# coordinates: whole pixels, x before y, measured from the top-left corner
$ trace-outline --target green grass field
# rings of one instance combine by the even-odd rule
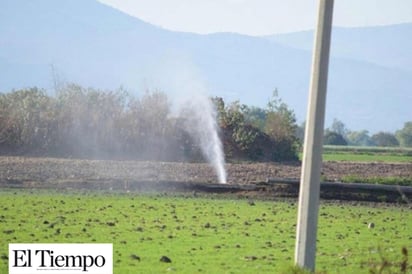
[[[0,225],[0,273],[7,273],[8,243],[113,243],[114,273],[289,273],[293,265],[297,208],[296,201],[257,201],[217,196],[191,197],[154,194],[71,192],[58,193],[44,190],[4,190],[0,191],[1,206]],[[405,261],[400,250],[405,247],[412,254],[412,216],[410,208],[384,205],[374,206],[331,203],[323,203],[320,208],[318,237],[317,270],[329,273],[367,273],[382,266],[381,255],[390,262]],[[162,256],[170,257],[172,263],[165,263],[159,261]],[[397,274],[401,266],[397,265],[392,268]],[[376,225],[372,230],[367,227],[372,222]]]
[[[372,147],[350,146],[334,146],[328,145],[323,147],[323,161],[338,161],[361,162],[412,162],[412,148],[388,147]],[[299,158],[302,159],[302,153],[300,153]]]

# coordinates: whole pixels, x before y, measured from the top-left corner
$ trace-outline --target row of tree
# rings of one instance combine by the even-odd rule
[[[102,91],[71,84],[60,87],[55,96],[50,96],[43,90],[33,88],[18,90],[0,95],[0,154],[24,155],[28,154],[69,157],[118,158],[173,161],[203,161],[200,147],[185,127],[185,117],[171,111],[171,107],[168,97],[162,92],[148,92],[140,97],[136,97],[121,89],[113,91]],[[299,142],[295,135],[297,126],[293,112],[275,94],[266,109],[248,107],[237,102],[226,105],[222,98],[211,98],[217,112],[221,138],[224,144],[225,155],[228,160],[284,161],[297,160]]]
[[[60,87],[54,96],[50,96],[43,90],[35,88],[17,90],[0,95],[0,154],[24,155],[28,154],[71,157],[116,158],[175,161],[202,161],[203,157],[199,145],[187,129],[184,115],[171,111],[171,105],[166,94],[156,91],[147,93],[139,98],[122,89],[111,91],[103,91],[71,84]],[[217,113],[218,124],[227,160],[284,161],[297,161],[304,134],[304,124],[297,126],[294,112],[280,99],[276,89],[265,108],[253,107],[234,102],[226,104],[222,98],[210,98]],[[412,146],[412,122],[406,122],[404,128],[394,133],[380,132],[370,136],[367,131],[349,131],[341,121],[335,119],[331,126],[325,130],[324,144],[338,145],[383,146]]]
[[[325,130],[325,134],[324,143],[330,145],[341,145],[364,146],[398,147],[412,147],[412,121],[406,122],[402,129],[398,130],[394,133],[381,131],[372,135],[371,136],[367,130],[356,131],[352,131],[348,129],[342,121],[335,119],[334,120],[331,126]]]

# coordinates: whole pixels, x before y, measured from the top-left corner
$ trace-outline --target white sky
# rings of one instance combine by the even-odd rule
[[[312,29],[316,22],[317,0],[98,0],[101,2],[112,6],[152,24],[171,30],[201,33],[226,32],[234,32],[252,35],[262,35]],[[334,26],[367,26],[384,25],[408,22],[412,22],[412,0],[335,0],[334,11]]]

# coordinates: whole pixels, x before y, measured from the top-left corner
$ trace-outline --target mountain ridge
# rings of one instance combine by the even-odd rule
[[[239,100],[250,105],[265,106],[274,89],[278,89],[281,97],[295,112],[300,122],[305,119],[311,60],[311,51],[300,44],[297,48],[287,44],[284,35],[281,41],[274,41],[268,38],[229,33],[198,34],[172,31],[150,24],[94,0],[59,1],[39,0],[35,4],[24,0],[6,1],[0,2],[0,91],[5,92],[23,87],[36,86],[52,90],[54,69],[60,80],[103,89],[112,89],[123,86],[138,94],[147,89],[161,89],[172,97],[190,94],[192,88],[203,90],[214,96],[221,96],[227,101]],[[372,131],[393,131],[402,127],[412,116],[408,101],[412,82],[412,71],[388,67],[386,63],[371,62],[360,53],[343,56],[335,56],[332,43],[332,57],[330,61],[326,125],[336,118],[344,121],[351,130],[366,129]],[[392,93],[390,99],[384,98],[388,90]]]
[[[412,48],[412,39],[408,39],[412,36],[412,23],[406,23],[380,26],[358,27],[333,27],[332,32],[331,51],[331,55],[337,57],[343,57],[366,61],[383,66],[400,69],[412,72],[412,51],[409,49]],[[270,41],[283,44],[287,46],[291,46],[298,49],[311,50],[313,45],[313,40],[314,30],[294,32],[285,34],[278,34],[263,36],[261,37]],[[375,46],[380,44],[385,46],[383,47]]]

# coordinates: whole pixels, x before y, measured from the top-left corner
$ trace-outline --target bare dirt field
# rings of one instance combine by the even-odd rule
[[[173,181],[188,182],[217,183],[217,178],[213,169],[210,165],[202,163],[149,162],[141,161],[82,160],[74,159],[40,158],[16,157],[0,157],[0,181],[11,180],[38,182],[49,182],[67,180],[108,180],[141,181]],[[328,181],[339,181],[343,176],[352,175],[360,177],[412,177],[412,163],[359,163],[337,162],[324,162],[322,172],[323,178]],[[247,184],[265,181],[269,178],[278,178],[299,179],[301,170],[301,163],[250,163],[226,164],[227,175],[229,184]]]

